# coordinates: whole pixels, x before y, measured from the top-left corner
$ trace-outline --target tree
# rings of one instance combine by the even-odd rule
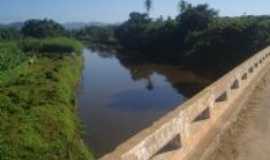
[[[8,27],[3,27],[5,28],[0,28],[0,40],[12,40],[17,39],[21,37],[20,32],[14,28]]]
[[[65,34],[65,30],[64,30],[63,26],[56,22],[52,20],[45,19],[43,20],[39,20],[34,19],[26,21],[22,29],[22,34],[27,37],[43,38],[50,37],[61,36]]]
[[[152,0],[145,0],[145,7],[148,14],[149,14],[152,7]]]
[[[115,39],[114,38],[114,26],[110,25],[106,26],[88,26],[76,31],[73,31],[74,36],[80,40],[85,41],[91,45],[98,44],[105,44],[110,45],[108,44],[114,43]]]
[[[115,29],[115,35],[121,48],[132,51],[134,52],[123,52],[124,54],[129,56],[132,60],[174,64],[179,64],[191,67],[214,69],[221,73],[225,73],[222,71],[227,71],[247,58],[260,49],[261,49],[270,44],[270,16],[252,16],[230,17],[219,17],[217,11],[206,4],[193,5],[185,1],[180,1],[178,5],[180,14],[175,19],[169,18],[165,20],[161,17],[157,19],[153,19],[149,18],[149,14],[135,13],[137,12],[130,13],[130,19]]]
[[[180,27],[185,32],[189,32],[202,30],[206,29],[211,22],[218,16],[218,12],[215,10],[211,8],[209,8],[208,4],[200,4],[196,6],[192,6],[192,5],[184,1],[181,1],[180,4],[180,12],[181,12],[177,17],[176,19]]]
[[[148,15],[148,14],[133,12],[131,14],[130,12],[130,17],[128,21],[127,21],[118,27],[115,31],[115,35],[123,47],[130,49],[136,49],[145,48],[143,47],[147,45],[149,39],[148,38],[149,34],[148,33],[148,27],[151,22],[151,20]]]
[[[178,4],[178,6],[177,6],[180,13],[182,13],[191,8],[192,6],[192,5],[183,0],[181,0]]]

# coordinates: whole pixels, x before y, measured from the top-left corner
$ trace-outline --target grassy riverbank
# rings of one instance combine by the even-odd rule
[[[0,43],[0,125],[0,160],[88,160],[94,159],[92,155],[84,144],[81,139],[81,130],[80,123],[76,114],[75,105],[75,87],[80,77],[80,73],[82,64],[81,55],[79,54],[81,47],[77,41],[71,40],[64,38],[53,38],[55,39],[37,40],[25,40],[21,42]]]

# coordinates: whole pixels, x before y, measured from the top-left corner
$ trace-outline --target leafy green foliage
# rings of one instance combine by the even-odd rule
[[[0,28],[0,41],[9,40],[14,40],[20,38],[21,36],[19,31],[13,28],[9,28],[5,27],[4,28]]]
[[[52,56],[34,56],[25,54],[16,46],[16,42],[5,43],[0,45],[0,57],[5,59],[3,67],[4,72],[0,72],[0,138],[0,159],[5,160],[89,160],[93,159],[93,157],[81,140],[81,133],[79,123],[74,109],[75,103],[74,89],[76,84],[79,79],[82,63],[80,54],[71,56],[66,55],[59,58]],[[61,39],[49,41],[57,43]],[[40,53],[33,53],[33,55],[40,55]]]
[[[170,17],[165,21],[162,17],[156,20],[149,18],[148,14],[143,14],[134,12],[130,14],[129,20],[124,23],[117,28],[115,34],[120,43],[124,48],[129,49],[142,51],[147,52],[150,50],[160,51],[161,47],[171,50],[177,51],[184,46],[184,42],[189,33],[196,31],[201,30],[207,29],[210,22],[212,22],[217,15],[216,11],[210,8],[206,4],[194,6],[183,1],[181,4],[181,14],[173,21]],[[170,46],[173,49],[169,49]],[[164,51],[164,49],[161,50]]]
[[[180,29],[184,32],[190,32],[207,29],[209,24],[217,17],[218,13],[216,10],[209,8],[210,7],[206,4],[200,4],[196,6],[193,6],[184,1],[182,1],[181,8],[180,12],[182,13],[177,16],[176,20],[178,23],[179,30]]]
[[[37,20],[34,19],[26,21],[22,29],[22,34],[26,37],[42,38],[51,37],[62,36],[65,34],[65,30],[64,29],[61,25],[57,23],[52,20],[46,20],[48,19],[41,20]]]
[[[121,47],[130,52],[121,52],[118,54],[127,54],[130,58],[138,57],[142,59],[142,61],[152,61],[156,62],[183,65],[200,69],[212,69],[220,71],[221,74],[230,69],[261,49],[269,44],[270,37],[270,16],[252,16],[230,17],[219,17],[217,11],[211,8],[206,4],[193,5],[185,1],[179,1],[179,15],[174,19],[169,18],[167,19],[160,18],[156,19],[151,19],[148,14],[138,13],[135,12],[131,13],[129,19],[115,29],[115,36]]]
[[[19,43],[19,47],[25,52],[32,54],[49,55],[54,55],[52,56],[61,55],[69,55],[73,53],[80,53],[82,49],[82,47],[81,43],[75,40],[63,37],[56,37],[56,38],[38,39],[29,38],[21,40]]]
[[[128,49],[137,49],[144,48],[149,42],[150,35],[149,34],[148,29],[151,23],[151,19],[149,18],[148,14],[142,13],[144,14],[133,12],[131,13],[130,14],[130,19],[117,28],[115,34],[121,45]]]
[[[112,46],[116,45],[116,40],[114,34],[114,26],[89,26],[76,31],[74,31],[72,32],[72,36],[84,42],[88,45],[93,47],[94,46],[104,45],[108,46]]]
[[[16,45],[16,44],[10,42],[8,43],[0,43],[0,72],[2,72],[11,69],[15,67],[21,63],[26,59],[25,56],[19,49]]]
[[[197,32],[194,32],[187,37],[186,41],[185,60],[185,64],[192,66],[201,66],[209,68],[215,67],[215,68],[220,70],[229,69],[243,61],[249,57],[257,51],[263,48],[269,44],[270,24],[270,17],[261,17],[245,16],[247,17],[227,18],[220,18],[210,24],[208,29]]]

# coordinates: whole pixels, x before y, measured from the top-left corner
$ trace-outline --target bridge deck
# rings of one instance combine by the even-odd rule
[[[250,100],[246,103],[245,107],[237,120],[221,137],[220,144],[216,150],[207,160],[269,160],[270,158],[270,121],[270,72],[266,74],[264,79],[255,90],[252,95]]]

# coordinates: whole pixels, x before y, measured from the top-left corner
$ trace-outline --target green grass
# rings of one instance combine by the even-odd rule
[[[39,56],[26,56],[16,65],[4,71],[0,71],[0,150],[0,160],[92,160],[93,156],[81,139],[81,131],[80,122],[76,114],[75,107],[75,88],[80,76],[82,62],[79,54],[67,56],[63,55],[60,57],[54,57],[42,56],[38,53]]]
[[[64,55],[68,55],[81,52],[82,47],[81,43],[73,39],[62,37],[57,37],[57,38],[37,39],[30,38],[26,38],[20,41],[19,40],[18,46],[25,52],[31,53],[34,54],[51,55],[51,56]]]
[[[25,60],[25,55],[19,49],[16,45],[16,44],[11,42],[8,42],[4,43],[0,43],[0,72],[3,71],[5,71],[13,68],[19,64],[23,61]]]

